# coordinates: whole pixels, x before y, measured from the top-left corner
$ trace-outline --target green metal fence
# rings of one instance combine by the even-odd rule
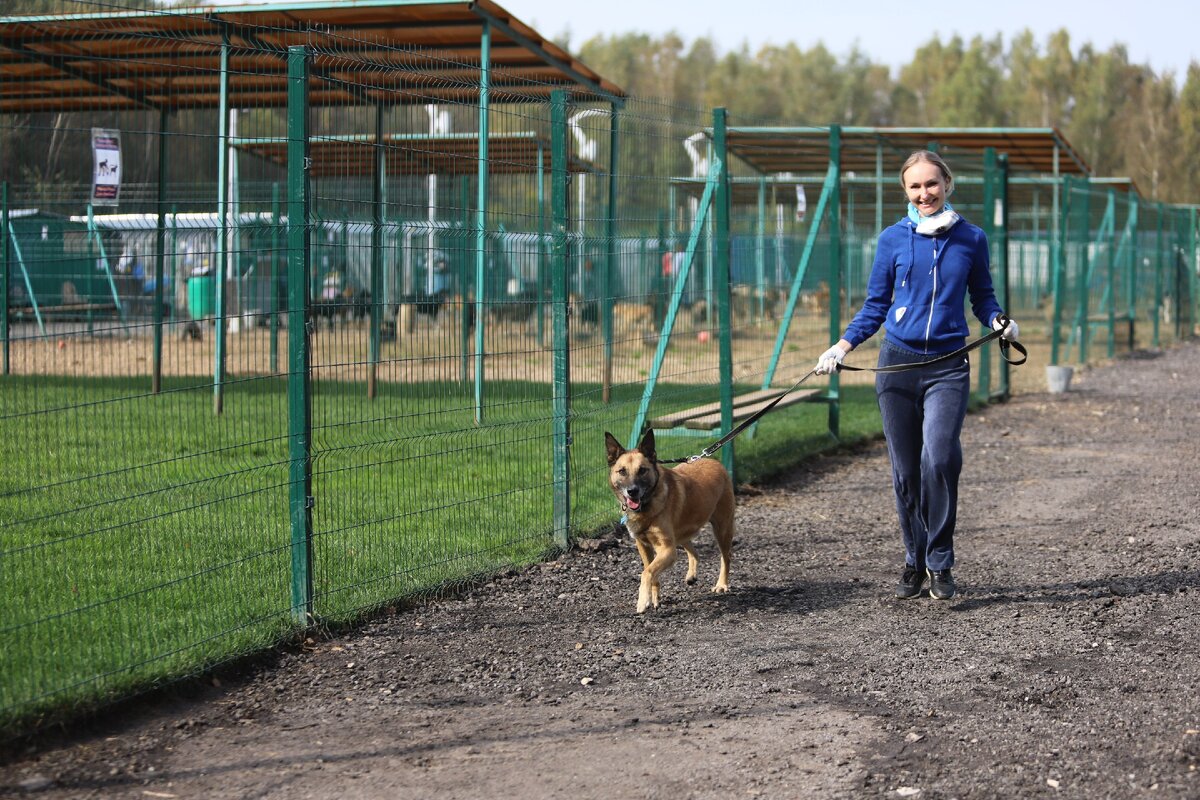
[[[663,456],[686,456],[731,427],[745,398],[787,386],[806,372],[861,302],[878,230],[904,212],[894,167],[908,152],[880,149],[878,174],[849,174],[840,128],[809,128],[823,142],[813,174],[760,172],[726,109],[693,109],[605,92],[577,64],[565,69],[582,83],[552,82],[491,60],[493,35],[547,54],[499,20],[480,19],[478,47],[466,55],[324,26],[81,6],[92,17],[0,21],[0,38],[11,53],[34,53],[38,68],[0,74],[2,284],[6,286],[0,396],[0,726],[10,732],[266,649],[315,625],[344,623],[387,604],[533,561],[613,523],[617,511],[605,484],[603,432],[631,442],[644,423],[658,426]],[[1050,362],[1084,361],[1191,336],[1195,322],[1196,210],[1147,203],[1120,186],[1012,173],[1002,152],[954,154],[960,210],[989,229],[1001,295]],[[874,435],[879,425],[869,382],[824,380],[808,401],[771,415],[720,454],[741,481],[758,479],[836,441]],[[92,201],[91,129],[119,131],[130,178],[115,209]],[[57,41],[133,46],[103,60],[103,70],[52,55]],[[982,400],[1009,391],[1009,380],[992,352],[979,359],[976,382]],[[166,56],[136,54],[160,45],[215,81],[211,95],[189,85]],[[711,420],[671,421],[704,405]],[[183,94],[158,102],[158,80]]]

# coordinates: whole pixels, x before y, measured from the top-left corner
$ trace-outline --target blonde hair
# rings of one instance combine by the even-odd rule
[[[910,168],[919,163],[929,163],[935,165],[939,170],[947,186],[947,197],[953,191],[954,181],[952,172],[943,158],[935,152],[927,150],[919,150],[912,153],[905,161],[899,172],[899,179],[901,186],[905,187],[904,175]]]

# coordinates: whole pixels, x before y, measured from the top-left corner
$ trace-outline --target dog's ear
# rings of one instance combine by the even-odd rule
[[[648,459],[652,461],[656,461],[656,446],[654,432],[654,428],[647,428],[644,433],[637,449]]]
[[[611,467],[621,455],[623,455],[626,451],[610,432],[604,432],[607,457],[607,464]]]

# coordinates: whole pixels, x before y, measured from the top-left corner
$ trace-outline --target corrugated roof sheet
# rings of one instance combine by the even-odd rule
[[[286,106],[286,56],[289,45],[307,45],[313,49],[309,101],[315,105],[474,102],[478,96],[481,35],[485,21],[491,25],[490,96],[496,102],[544,97],[554,88],[569,88],[578,100],[619,100],[625,92],[490,0],[348,0],[344,2],[301,2],[95,14],[0,17],[0,113],[85,110],[164,109],[214,107],[219,104],[221,41],[227,35],[230,43],[229,107]]]

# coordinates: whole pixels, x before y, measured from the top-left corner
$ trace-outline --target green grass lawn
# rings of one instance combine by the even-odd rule
[[[5,588],[0,597],[0,729],[119,696],[268,647],[293,633],[286,384],[278,379],[247,380],[229,385],[222,416],[212,414],[211,385],[174,381],[152,396],[143,380],[6,377],[0,383],[0,568]],[[388,602],[543,558],[552,547],[552,419],[549,386],[522,382],[488,384],[484,425],[476,426],[470,390],[454,383],[385,384],[372,402],[361,385],[320,382],[313,392],[313,574],[317,619],[337,625]],[[609,526],[619,513],[606,487],[603,431],[628,438],[642,387],[615,387],[610,404],[602,404],[597,386],[575,385],[572,405],[571,504],[574,535]],[[826,431],[827,405],[811,402],[773,413],[735,443],[739,482],[759,481],[834,443]],[[842,441],[875,435],[880,427],[870,387],[843,389]],[[717,398],[713,386],[662,385],[652,410],[656,414]],[[659,435],[661,458],[694,454],[712,440]]]

